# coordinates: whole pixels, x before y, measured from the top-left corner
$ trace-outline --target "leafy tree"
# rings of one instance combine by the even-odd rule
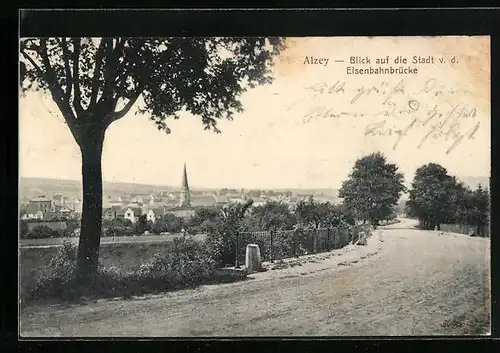
[[[250,209],[253,203],[253,200],[249,200],[243,204],[239,203],[234,203],[223,207],[220,212],[215,225],[208,234],[207,239],[207,243],[210,248],[212,253],[218,264],[222,265],[234,261],[235,253],[236,232],[240,231],[246,214]]]
[[[466,224],[470,224],[472,215],[471,213],[473,206],[473,196],[472,191],[461,182],[459,182],[456,178],[452,177],[453,179],[451,182],[451,191],[450,212],[445,216],[448,216],[445,221],[448,223]]]
[[[102,223],[102,226],[105,227],[115,226],[116,227],[129,227],[133,225],[131,221],[128,219],[127,219],[119,217],[108,220],[110,219],[104,219]]]
[[[138,219],[136,223],[134,225],[134,233],[140,235],[141,235],[146,231],[151,231],[151,227],[150,224],[147,219],[147,215],[141,215]]]
[[[298,221],[305,225],[318,229],[326,222],[330,212],[329,208],[329,204],[323,203],[315,202],[312,196],[306,201],[302,200],[298,202],[295,212]]]
[[[341,204],[337,205],[331,204],[328,201],[326,204],[327,210],[325,219],[323,223],[325,227],[346,227],[355,225],[355,219],[354,217],[345,206]]]
[[[217,223],[216,219],[206,219],[199,225],[195,228],[196,233],[197,232],[201,232],[205,233],[212,232],[217,227]]]
[[[20,236],[21,238],[25,238],[29,231],[28,226],[28,222],[25,220],[20,220],[19,230]]]
[[[53,230],[49,227],[45,225],[39,225],[34,228],[28,233],[26,237],[29,238],[34,239],[38,239],[56,237],[58,234],[58,232]]]
[[[282,202],[268,201],[265,204],[255,207],[247,218],[244,226],[250,231],[277,230],[283,230],[292,229],[296,222],[296,218],[291,212],[288,206]]]
[[[363,220],[364,224],[368,219],[372,225],[376,226],[380,220],[386,219],[390,216],[402,193],[406,191],[404,184],[404,177],[402,173],[398,172],[398,167],[394,164],[390,164],[382,154],[378,152],[361,158],[356,161],[353,170],[349,175],[349,179],[343,182],[341,189],[339,191],[339,197],[343,198],[343,204],[359,219]]]
[[[488,190],[481,186],[480,184],[477,189],[472,193],[473,199],[472,223],[477,227],[477,236],[484,236],[483,228],[489,224],[490,208],[490,198]]]
[[[456,204],[459,187],[457,187],[457,182],[456,178],[450,176],[445,168],[435,163],[429,163],[417,169],[414,179],[412,183],[412,187],[409,193],[408,208],[411,214],[419,218],[420,224],[426,229],[434,229],[434,227],[440,228],[441,223],[453,217],[456,213]]]
[[[225,118],[232,119],[234,114],[242,111],[241,95],[246,89],[271,82],[272,57],[279,53],[283,40],[279,38],[139,38],[107,37],[102,39],[88,38],[21,38],[20,43],[20,81],[22,93],[30,89],[48,91],[62,114],[69,129],[80,148],[82,157],[83,207],[77,260],[78,280],[83,283],[89,283],[96,276],[102,223],[102,173],[101,158],[105,133],[110,124],[126,115],[141,97],[138,112],[148,113],[159,129],[171,133],[167,123],[168,118],[179,118],[178,114],[182,109],[200,117],[205,128],[218,132],[217,119]]]
[[[75,220],[71,220],[71,219],[66,221],[66,227],[63,232],[63,236],[64,236],[68,237],[73,235],[74,231],[80,227],[80,222]]]
[[[187,226],[191,228],[192,227],[198,227],[202,224],[206,222],[208,220],[215,220],[218,216],[220,212],[220,208],[219,207],[215,207],[211,206],[213,207],[200,207],[200,208],[196,210],[196,214],[189,220]]]
[[[183,218],[175,216],[176,215],[168,213],[158,218],[157,218],[151,230],[155,233],[167,232],[172,233],[179,233],[183,227],[185,222]]]
[[[323,203],[315,202],[312,196],[308,201],[300,201],[297,206],[295,213],[298,221],[307,226],[312,227],[317,229],[321,227],[329,228],[349,226],[355,224],[355,220],[353,216],[344,205],[335,205],[329,202]]]

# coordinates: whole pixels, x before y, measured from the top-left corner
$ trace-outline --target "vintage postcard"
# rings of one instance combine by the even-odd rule
[[[490,36],[391,37],[71,38],[21,38],[19,53],[20,77],[20,180],[19,245],[20,337],[237,337],[490,335]]]

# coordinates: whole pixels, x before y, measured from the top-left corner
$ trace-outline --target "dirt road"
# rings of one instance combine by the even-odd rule
[[[197,289],[127,300],[102,300],[85,305],[31,307],[21,314],[21,336],[129,336],[277,336],[409,335],[489,334],[489,239],[474,238],[461,235],[415,230],[411,221],[404,221],[388,227],[369,239],[369,247],[378,250],[369,254],[362,245],[343,255],[335,256],[304,266],[255,274],[245,282],[203,287]]]

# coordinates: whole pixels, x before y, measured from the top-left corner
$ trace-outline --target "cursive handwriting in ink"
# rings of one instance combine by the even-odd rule
[[[480,122],[479,122],[474,126],[473,130],[472,128],[468,135],[468,138],[472,140],[473,139],[475,139],[475,135],[479,128],[480,124]]]
[[[406,137],[409,131],[415,126],[418,121],[415,117],[404,129],[393,127],[395,126],[389,127],[387,125],[387,120],[383,120],[379,122],[373,123],[368,124],[365,129],[365,136],[371,135],[372,136],[396,136],[396,140],[393,146],[393,150],[395,150],[405,135]]]
[[[457,137],[455,139],[451,146],[450,146],[446,152],[447,156],[450,153],[462,142],[466,135],[468,135],[467,136],[469,140],[475,139],[475,135],[479,128],[480,124],[480,122],[479,122],[466,134],[461,134]]]
[[[404,85],[404,79],[403,79],[398,82],[398,83],[391,91],[382,104],[386,104],[395,94],[404,94],[405,90]]]
[[[381,136],[392,135],[392,129],[388,129],[382,130],[385,126],[387,122],[387,120],[383,120],[375,123],[371,123],[366,126],[364,135],[367,136],[369,135],[374,136]]]
[[[425,83],[423,89],[415,93],[416,95],[423,94],[427,94],[435,96],[441,96],[445,94],[448,95],[453,95],[464,94],[474,96],[474,95],[470,90],[462,89],[450,88],[442,84],[438,84],[437,78],[429,78]]]
[[[397,150],[396,149],[403,137],[403,136],[407,136],[407,134],[413,127],[417,123],[417,119],[415,117],[411,122],[403,131],[399,130],[396,130],[397,137],[394,145],[393,146],[393,150]]]
[[[329,108],[326,106],[317,106],[312,108],[304,115],[303,120],[303,124],[308,123],[313,120],[322,119],[334,118],[339,118],[343,116],[361,117],[365,115],[362,113],[342,111],[344,112],[336,112],[333,108]]]
[[[318,94],[324,94],[325,92],[329,94],[336,93],[344,93],[345,91],[345,82],[343,81],[337,81],[332,85],[328,85],[327,83],[323,82],[316,83],[312,85],[306,87],[306,90],[311,90],[313,93]]]
[[[383,115],[381,116],[391,117],[397,120],[412,114],[416,113],[420,108],[420,102],[414,99],[410,99],[405,107],[399,109],[394,101],[388,101],[386,106],[390,107],[379,112],[374,114],[374,116]]]
[[[459,103],[452,106],[450,110],[446,112],[440,112],[436,106],[432,109],[428,111],[428,116],[422,125],[425,126],[433,119],[438,119],[438,121],[431,125],[430,129],[421,140],[417,148],[420,149],[427,140],[436,140],[442,138],[446,141],[451,140],[452,143],[445,153],[448,155],[462,142],[466,136],[470,139],[474,139],[475,135],[479,128],[480,124],[479,122],[467,133],[463,133],[462,121],[468,119],[477,117],[477,112],[475,108],[470,108]],[[444,116],[444,120],[440,119]]]

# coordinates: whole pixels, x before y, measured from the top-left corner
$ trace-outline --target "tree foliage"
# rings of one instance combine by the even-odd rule
[[[467,187],[454,176],[450,176],[445,168],[435,163],[431,163],[421,166],[417,170],[409,193],[410,197],[407,203],[407,211],[410,215],[418,218],[422,227],[428,229],[440,228],[441,223],[452,223],[466,225],[473,225],[477,227],[477,233],[481,233],[481,229],[489,223],[489,216],[490,198],[488,190],[479,185],[475,191]]]
[[[182,230],[185,223],[184,218],[178,217],[173,214],[167,214],[169,213],[157,218],[154,223],[151,230],[155,233],[169,232],[170,233],[178,233]]]
[[[453,210],[454,201],[459,201],[456,197],[457,182],[455,178],[449,175],[445,168],[435,163],[429,163],[417,169],[409,195],[409,199],[408,203],[411,214],[418,217],[422,226],[427,229],[440,228],[440,224],[449,219],[454,217]]]
[[[140,235],[144,234],[144,232],[152,230],[152,226],[151,222],[147,220],[147,215],[144,214],[139,217],[137,221],[134,225],[134,233],[138,235]]]
[[[335,205],[329,202],[324,203],[316,202],[312,196],[307,201],[301,200],[297,205],[295,212],[297,223],[307,227],[317,228],[324,228],[343,227],[356,224],[353,216],[345,206],[340,204],[339,205]]]
[[[488,225],[490,221],[490,195],[488,190],[481,185],[478,185],[477,189],[473,193],[472,221],[471,223],[477,227],[477,235],[482,236],[482,228]]]
[[[234,114],[243,110],[239,97],[249,88],[271,82],[272,56],[278,54],[284,41],[279,38],[179,38],[27,38],[20,41],[21,90],[39,89],[49,91],[71,128],[89,124],[91,119],[103,124],[109,124],[125,115],[142,94],[143,98],[140,111],[149,113],[158,128],[170,132],[165,120],[179,117],[178,112],[186,110],[201,118],[206,128],[218,131],[216,119],[225,118],[232,119]]]
[[[204,232],[205,231],[212,226],[213,221],[215,220],[220,213],[220,207],[216,206],[208,207],[201,207],[197,209],[195,215],[187,221],[186,227],[191,230]]]
[[[388,163],[385,157],[380,153],[375,153],[361,158],[356,161],[353,169],[349,176],[348,180],[344,181],[339,192],[339,197],[343,198],[343,203],[346,208],[350,210],[355,217],[364,221],[369,220],[373,225],[377,225],[380,220],[384,220],[390,218],[393,213],[393,208],[397,203],[402,193],[406,191],[403,174],[398,171],[398,167],[394,164]]]
[[[284,203],[275,201],[269,201],[264,204],[254,207],[251,213],[245,223],[245,229],[249,231],[276,230],[285,230],[292,229],[296,221],[295,217],[290,210],[288,205]]]
[[[236,243],[236,238],[237,232],[241,231],[244,218],[249,211],[253,204],[253,200],[249,200],[244,203],[234,203],[224,206],[221,210],[215,222],[214,226],[208,234],[207,241],[209,247],[218,264],[223,265],[233,262],[235,257]]]

